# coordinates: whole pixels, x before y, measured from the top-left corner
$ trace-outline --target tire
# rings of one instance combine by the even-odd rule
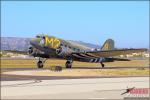
[[[71,68],[72,66],[72,65],[68,60],[65,65],[67,69],[68,68]]]
[[[102,64],[102,68],[104,68],[104,66],[106,65]]]
[[[39,68],[43,68],[43,64],[42,61],[38,61],[37,66]]]

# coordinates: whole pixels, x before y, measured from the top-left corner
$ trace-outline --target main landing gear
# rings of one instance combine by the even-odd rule
[[[39,68],[43,68],[44,64],[47,59],[45,58],[43,58],[39,57],[37,64],[38,69]],[[66,68],[72,68],[73,59],[72,61],[72,59],[68,59],[65,64]],[[56,69],[57,69],[57,68],[56,67]]]
[[[100,62],[100,63],[103,69],[105,66],[103,63],[104,62]]]
[[[46,58],[39,58],[38,62],[37,63],[37,67],[39,68],[43,68],[44,64],[46,60]]]
[[[71,68],[72,66],[72,61],[68,60],[65,65],[67,69],[68,68]]]

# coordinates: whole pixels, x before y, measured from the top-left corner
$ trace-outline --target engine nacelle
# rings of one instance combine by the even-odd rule
[[[56,49],[56,54],[62,56],[66,56],[70,54],[72,53],[70,52],[72,52],[70,48],[62,46]]]
[[[28,52],[29,55],[32,56],[36,57],[49,58],[49,55],[45,54],[44,52],[40,52],[40,51],[32,47],[29,47]]]
[[[29,47],[28,50],[28,54],[31,55],[34,53],[33,47]]]

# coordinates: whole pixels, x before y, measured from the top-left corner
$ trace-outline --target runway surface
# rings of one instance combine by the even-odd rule
[[[133,87],[138,88],[149,88],[149,77],[129,77],[125,78],[95,78],[89,79],[73,79],[53,80],[46,80],[30,79],[14,81],[2,81],[1,84],[1,98],[4,99],[122,99],[130,94],[127,94],[129,93],[122,95],[121,94],[126,91],[127,87],[129,88]]]
[[[39,76],[41,75],[36,73],[40,72],[49,73],[54,73],[49,70],[50,69],[45,69],[25,68],[5,68],[1,69],[2,74],[1,75],[1,98],[4,99],[123,99],[124,97],[128,97],[129,93],[122,95],[121,94],[125,92],[127,88],[133,88],[131,87],[140,88],[149,88],[149,78],[146,74],[146,76],[127,76],[129,77],[123,76],[73,76],[61,76],[61,72],[59,76]],[[129,67],[125,67],[121,68],[113,68],[115,69],[122,70],[127,68]],[[65,70],[68,72],[73,71],[71,70]],[[90,68],[86,67],[88,68],[84,70],[90,70]],[[80,68],[79,71],[84,69]],[[73,70],[77,70],[78,69],[73,69]],[[105,69],[108,70],[110,69]],[[58,73],[60,72],[55,72]]]

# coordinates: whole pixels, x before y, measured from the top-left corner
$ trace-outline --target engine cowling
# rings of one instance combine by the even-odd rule
[[[29,55],[32,56],[36,57],[49,58],[49,55],[45,54],[46,53],[41,52],[36,49],[32,47],[29,47],[28,52]]]
[[[56,54],[62,56],[60,55],[66,56],[70,54],[71,54],[71,50],[69,48],[62,46],[56,49]]]
[[[28,53],[29,55],[33,54],[34,50],[33,51],[33,47],[29,47],[28,49]]]

